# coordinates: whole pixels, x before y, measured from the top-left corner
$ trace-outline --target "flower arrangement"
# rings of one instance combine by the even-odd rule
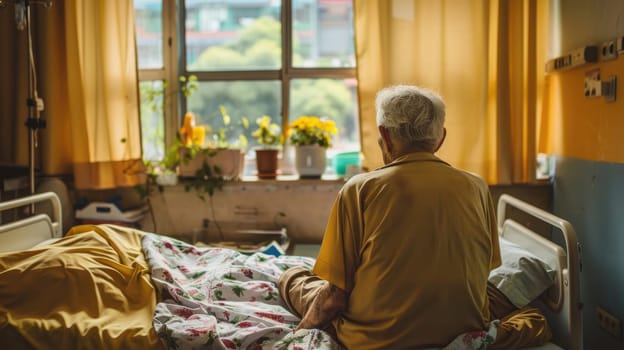
[[[334,121],[330,120],[323,120],[316,116],[302,116],[293,121],[289,126],[289,141],[294,145],[318,145],[322,147],[331,147],[332,141],[332,135],[337,135],[337,129]]]
[[[266,146],[273,146],[281,144],[280,127],[275,123],[271,123],[271,117],[264,115],[256,120],[256,124],[258,125],[258,129],[252,132],[252,136],[257,139],[258,144]]]

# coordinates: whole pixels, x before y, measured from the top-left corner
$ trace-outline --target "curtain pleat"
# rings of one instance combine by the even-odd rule
[[[53,1],[53,6],[45,9],[31,4],[34,51],[37,70],[38,94],[46,104],[42,115],[48,127],[38,132],[36,157],[37,165],[45,175],[62,175],[73,174],[75,186],[80,189],[99,189],[133,185],[144,181],[142,166],[138,90],[134,28],[134,9],[132,0],[85,1],[79,0]],[[0,56],[2,76],[0,103],[1,143],[0,162],[28,165],[28,129],[23,125],[27,116],[26,98],[28,91],[26,79],[27,55],[25,31],[16,31],[12,6],[8,6],[0,11],[0,35],[8,40],[1,45],[10,54]],[[13,119],[6,115],[17,115]]]
[[[136,51],[134,38],[134,10],[132,0],[96,1],[66,0],[66,26],[65,37],[69,68],[67,78],[68,86],[73,95],[69,103],[69,108],[72,127],[76,129],[72,133],[73,144],[82,146],[74,148],[73,158],[76,187],[103,188],[131,185],[136,181],[131,181],[139,172],[128,172],[129,168],[140,167],[141,147],[136,58]],[[128,161],[133,165],[128,167]]]

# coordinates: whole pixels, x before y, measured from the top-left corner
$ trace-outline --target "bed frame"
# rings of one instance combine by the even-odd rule
[[[544,260],[551,266],[556,267],[557,273],[555,285],[545,292],[535,304],[545,313],[553,333],[554,343],[565,349],[572,350],[582,350],[582,324],[580,294],[579,290],[580,268],[579,245],[576,238],[576,234],[572,226],[569,222],[532,205],[504,193],[499,199],[497,213],[499,234],[509,240],[523,247]],[[560,245],[508,217],[507,207],[513,207],[551,226],[551,233],[560,232],[564,243]]]
[[[579,295],[579,285],[580,263],[576,234],[570,223],[543,210],[504,193],[498,200],[498,229],[500,235],[532,252],[557,268],[556,284],[548,290],[536,304],[546,314],[554,336],[554,343],[559,347],[570,350],[582,350],[581,305]],[[5,224],[0,222],[0,251],[10,251],[27,249],[47,240],[62,237],[61,208],[60,200],[54,192],[46,192],[0,203],[0,212],[21,207],[32,206],[37,203],[50,201],[52,205],[52,217],[46,214],[39,213]],[[557,244],[507,216],[509,207],[513,207],[530,216],[551,225],[553,231],[560,231],[563,237],[563,244]],[[540,349],[554,348],[547,346]]]
[[[17,214],[18,219],[5,224],[0,220],[0,252],[6,252],[27,249],[48,240],[62,237],[62,218],[61,203],[59,197],[53,192],[45,192],[3,202],[0,202],[0,219],[5,211],[12,210],[20,210],[17,208],[31,209],[32,214]],[[52,208],[52,214],[51,216],[41,210],[38,214],[36,204],[41,204],[43,203],[50,203]]]

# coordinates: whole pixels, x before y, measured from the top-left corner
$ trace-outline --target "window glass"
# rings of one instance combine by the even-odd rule
[[[258,144],[251,134],[256,128],[255,120],[264,115],[270,116],[275,123],[281,125],[281,83],[277,81],[213,81],[211,82],[200,82],[197,91],[193,92],[187,102],[187,110],[193,112],[196,116],[198,125],[211,126],[205,142],[218,143],[220,130],[224,132],[222,140],[235,145],[240,143],[240,136],[244,135],[247,142],[247,150]],[[224,114],[228,114],[229,125],[224,124]],[[245,118],[248,122],[247,128],[244,122]]]
[[[162,0],[134,0],[135,13],[136,19],[136,34],[138,57],[138,65],[140,69],[155,69],[163,67],[163,52],[162,13]]]
[[[292,12],[293,20],[293,28],[292,45],[293,49],[292,60],[294,67],[317,68],[351,68],[355,67],[354,45],[353,12],[352,0],[293,0]]]
[[[141,129],[142,136],[143,158],[147,160],[159,160],[163,158],[165,146],[164,135],[164,122],[163,109],[164,105],[163,94],[163,81],[141,81],[139,86],[140,92],[140,99]]]
[[[281,68],[281,1],[259,0],[254,1],[200,0],[187,0],[185,4],[186,14],[185,28],[186,48],[186,62],[188,71],[222,71],[245,70],[275,70]]]
[[[332,147],[328,149],[328,155],[338,152],[359,150],[359,131],[357,109],[356,79],[293,79],[291,83],[289,115],[290,115],[290,122],[303,115],[330,119],[335,121],[339,133],[334,139]]]
[[[174,142],[184,117],[184,111],[194,112],[197,117],[197,125],[209,125],[211,129],[206,140],[214,145],[240,145],[240,135],[244,137],[247,150],[252,150],[258,143],[251,135],[256,127],[256,119],[267,114],[278,125],[283,126],[302,115],[315,115],[334,120],[339,131],[327,153],[330,157],[336,152],[359,151],[356,81],[355,77],[349,78],[355,69],[353,21],[353,0],[291,0],[292,8],[285,23],[292,23],[291,45],[285,45],[282,38],[282,0],[186,0],[179,2],[184,5],[179,18],[163,13],[174,7],[168,0],[135,0],[138,61],[140,71],[141,115],[144,158],[148,160],[162,159],[166,146]],[[177,79],[182,76],[196,76],[198,88],[185,97]],[[288,117],[282,115],[282,96],[288,96]],[[290,55],[292,67],[282,67],[283,55]],[[165,130],[165,120],[174,121],[175,130]],[[163,38],[170,38],[179,45],[163,46]],[[283,82],[289,81],[289,91],[282,91]],[[165,56],[171,58],[170,66],[165,67]],[[224,125],[224,113],[229,117],[229,125]],[[166,88],[167,101],[163,101],[163,88]],[[182,52],[167,52],[177,47]],[[167,106],[172,102],[178,106]]]

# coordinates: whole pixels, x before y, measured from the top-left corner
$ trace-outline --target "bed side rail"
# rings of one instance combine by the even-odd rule
[[[582,318],[581,314],[582,304],[580,301],[580,244],[578,243],[576,233],[573,227],[569,222],[542,209],[511,196],[507,194],[502,194],[499,199],[497,210],[497,224],[499,233],[502,232],[506,219],[506,210],[508,206],[514,207],[531,216],[549,224],[558,229],[562,233],[565,245],[567,271],[563,271],[565,275],[563,281],[563,285],[566,301],[566,306],[563,311],[568,313],[567,334],[569,338],[569,350],[575,350],[582,349]]]
[[[0,202],[0,212],[29,205],[49,201],[52,206],[52,218],[51,218],[53,233],[52,232],[53,237],[62,237],[62,212],[60,198],[53,192],[43,192],[45,193],[34,194],[19,198],[13,199],[8,201]],[[13,227],[16,224],[10,223]],[[7,226],[9,225],[2,225],[1,227]]]

